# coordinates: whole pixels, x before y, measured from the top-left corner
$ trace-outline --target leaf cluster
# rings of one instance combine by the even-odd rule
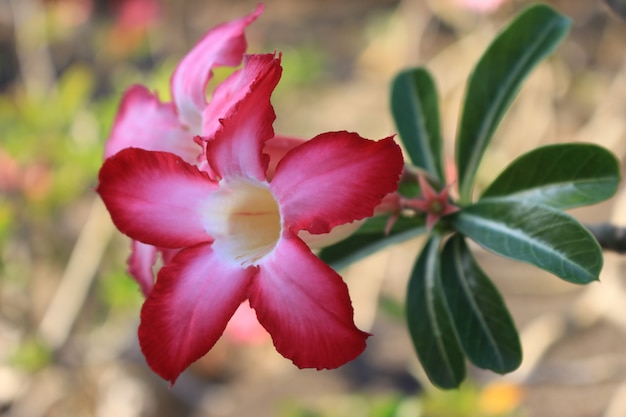
[[[408,285],[405,311],[408,328],[418,357],[432,383],[442,388],[457,388],[465,378],[466,358],[478,367],[501,373],[513,371],[521,364],[522,352],[518,333],[501,295],[476,261],[468,244],[468,239],[491,252],[515,260],[531,264],[574,284],[585,284],[598,279],[603,263],[602,251],[592,234],[574,218],[563,210],[597,203],[610,197],[615,193],[620,180],[618,161],[612,153],[597,145],[584,143],[555,144],[538,148],[518,157],[478,196],[474,195],[475,176],[482,159],[499,124],[530,72],[552,53],[568,32],[571,21],[545,5],[534,5],[525,10],[497,36],[480,59],[469,78],[457,135],[455,161],[458,174],[459,199],[453,203],[460,207],[459,211],[442,219],[434,229],[427,230],[422,216],[400,217],[389,235],[384,232],[385,219],[375,218],[368,221],[358,234],[323,251],[321,257],[338,268],[388,244],[420,234],[428,233],[427,242],[415,261]],[[391,110],[411,165],[406,169],[424,171],[432,183],[442,188],[446,186],[437,89],[433,78],[426,68],[413,68],[398,74],[392,83]]]

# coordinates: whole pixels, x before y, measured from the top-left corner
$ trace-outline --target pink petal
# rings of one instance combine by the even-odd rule
[[[128,148],[105,160],[99,175],[100,182],[97,189],[118,229],[132,238],[148,244],[166,248],[179,248],[213,240],[203,229],[203,201],[218,187],[207,175],[172,153],[156,152],[133,148]]]
[[[161,103],[156,95],[152,93],[142,86],[136,85],[127,90],[123,98],[114,123],[111,135],[105,146],[105,158],[113,155],[123,149],[133,147],[149,150],[164,151],[175,153],[189,163],[195,163],[202,151],[202,147],[193,141],[194,135],[180,124],[174,106],[170,103]]]
[[[257,84],[261,78],[265,77],[269,70],[275,70],[275,66],[279,65],[273,54],[268,54],[264,55],[248,55],[244,56],[244,63],[242,68],[236,71],[216,87],[212,98],[203,113],[203,121],[202,136],[209,140],[213,139],[217,131],[222,129],[222,119],[229,118],[232,111],[236,110],[240,101],[250,94],[253,84]],[[281,74],[273,74],[279,77]]]
[[[244,269],[232,266],[227,262],[222,262],[213,252],[210,243],[183,249],[170,264],[162,268],[155,285],[142,308],[139,330],[139,342],[148,364],[158,374],[173,384],[182,371],[210,350],[222,334],[230,318],[245,299],[251,277],[256,273],[254,268]]]
[[[435,214],[431,212],[427,212],[426,223],[426,227],[429,231],[430,230],[437,224],[441,217],[441,215]]]
[[[259,344],[269,340],[269,335],[265,329],[259,323],[255,312],[250,306],[248,301],[244,301],[240,306],[229,321],[224,333],[226,337],[236,343],[247,345],[254,344]]]
[[[395,215],[399,213],[402,209],[401,203],[402,199],[401,195],[397,192],[393,192],[388,194],[382,199],[380,203],[375,209],[375,215],[389,215],[387,214]]]
[[[314,234],[327,233],[335,226],[372,216],[375,208],[386,194],[396,190],[398,181],[403,165],[403,158],[399,147],[391,137],[378,141],[366,140],[354,133],[342,132],[334,132],[320,135],[289,152],[279,163],[271,187],[281,206],[284,222],[294,233],[303,229]]]
[[[389,235],[392,231],[393,227],[399,218],[399,214],[392,214],[388,219],[386,223],[384,231],[385,235]]]
[[[427,200],[423,198],[419,197],[421,198],[410,199],[406,199],[405,201],[405,205],[416,210],[424,213],[428,213],[431,212],[431,201],[433,200]]]
[[[128,273],[136,280],[140,287],[144,296],[148,296],[154,285],[154,274],[152,269],[157,257],[157,248],[153,246],[145,244],[133,239],[131,249],[131,254],[128,260]]]
[[[171,79],[171,87],[173,98],[179,113],[181,122],[192,129],[198,129],[201,125],[201,115],[206,105],[206,87],[212,76],[212,69],[219,66],[237,66],[241,61],[246,48],[246,42],[244,34],[245,28],[255,20],[263,11],[263,6],[259,5],[254,12],[242,18],[219,25],[208,32],[180,62]]]
[[[444,205],[444,209],[442,213],[441,214],[442,217],[447,216],[449,215],[457,212],[460,211],[460,208],[447,201],[446,202]]]
[[[238,177],[255,178],[260,181],[264,181],[269,159],[268,155],[263,155],[262,150],[264,142],[272,138],[274,134],[272,124],[275,118],[275,114],[270,102],[270,96],[280,77],[282,69],[280,65],[280,58],[271,53],[264,55],[247,55],[244,64],[243,73],[256,74],[256,79],[249,85],[249,91],[238,103],[236,108],[222,121],[223,129],[217,132],[214,139],[209,141],[206,146],[206,153],[209,164],[215,173],[220,177]]]
[[[181,250],[179,249],[172,249],[160,248],[161,255],[163,264],[166,265],[171,262],[174,257]]]
[[[279,241],[273,253],[261,264],[259,274],[252,282],[249,294],[250,305],[256,310],[259,321],[270,333],[277,351],[301,368],[336,368],[357,357],[366,348],[366,340],[369,335],[357,329],[353,321],[353,312],[347,287],[339,275],[315,256],[299,238],[292,236],[286,236]]]
[[[418,176],[418,181],[420,188],[421,195],[423,196],[424,200],[429,201],[436,199],[439,195],[435,191],[423,174],[419,173]]]
[[[305,142],[305,139],[277,135],[266,142],[262,152],[269,156],[269,165],[267,169],[266,176],[267,180],[271,181],[275,174],[276,168],[281,159],[291,150]]]
[[[160,252],[162,264],[166,266],[180,250],[178,249],[164,249],[142,243],[136,240],[131,240],[131,254],[128,259],[128,267],[127,271],[131,276],[139,285],[145,298],[153,288],[155,280],[154,266],[157,260],[157,257]]]

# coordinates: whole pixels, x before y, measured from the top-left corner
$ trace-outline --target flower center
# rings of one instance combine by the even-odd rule
[[[442,203],[438,200],[433,200],[428,203],[429,205],[429,212],[433,214],[438,215],[442,214],[444,207]]]
[[[278,204],[270,190],[267,183],[253,182],[239,179],[227,181],[223,179],[220,183],[220,189],[213,193],[206,207],[207,218],[205,224],[208,233],[214,237],[213,249],[219,254],[245,267],[258,264],[258,261],[273,250],[280,236],[282,227],[280,213]]]

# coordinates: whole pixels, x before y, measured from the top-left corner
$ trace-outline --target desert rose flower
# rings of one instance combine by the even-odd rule
[[[209,140],[221,126],[219,120],[233,110],[246,92],[248,85],[257,74],[247,66],[235,72],[215,88],[210,102],[206,103],[206,86],[212,75],[212,69],[218,66],[233,66],[241,64],[246,43],[243,30],[261,14],[263,7],[259,6],[252,14],[216,27],[208,32],[204,37],[180,62],[171,79],[172,102],[163,103],[144,86],[136,85],[128,89],[123,98],[110,137],[105,146],[105,158],[113,155],[123,149],[130,147],[171,152],[178,155],[188,162],[201,165],[202,169],[211,170],[203,156],[205,140]],[[131,254],[128,260],[128,272],[138,283],[144,295],[149,293],[154,285],[154,266],[160,254],[163,265],[168,263],[178,250],[157,247],[133,240],[131,244]],[[304,139],[277,136],[264,144],[264,152],[270,157],[267,175],[270,180],[278,162],[287,151],[302,143]],[[359,221],[334,228],[331,233],[323,235],[311,235],[303,230],[300,235],[311,248],[319,248],[336,242],[350,235],[360,226]],[[205,139],[200,141],[197,135],[201,135]]]
[[[109,138],[105,146],[105,159],[124,149],[130,147],[171,152],[191,163],[202,161],[203,145],[194,139],[198,134],[211,139],[219,125],[217,120],[229,113],[242,97],[235,89],[248,91],[243,83],[251,80],[237,72],[215,90],[210,104],[206,100],[206,87],[212,76],[212,69],[221,66],[239,66],[246,48],[244,30],[263,12],[263,6],[258,6],[256,10],[248,16],[225,23],[210,30],[179,63],[170,81],[172,102],[161,102],[157,95],[142,85],[131,86],[124,94]],[[144,295],[148,295],[154,284],[153,266],[160,254],[165,264],[177,251],[161,249],[134,240],[131,245],[131,254],[128,261],[128,272],[138,283]]]
[[[214,137],[207,140],[205,154],[208,169],[204,170],[172,153],[133,148],[124,149],[106,160],[100,172],[98,191],[118,228],[133,239],[161,248],[179,249],[178,253],[160,271],[155,285],[143,305],[139,330],[140,345],[148,363],[156,373],[173,383],[184,369],[211,349],[242,302],[248,300],[260,323],[269,332],[277,351],[301,368],[335,368],[355,358],[364,350],[368,334],[356,328],[347,287],[339,275],[314,255],[298,234],[302,231],[315,235],[328,233],[335,227],[369,217],[385,195],[395,190],[403,165],[401,150],[392,138],[372,142],[354,133],[342,132],[325,133],[290,149],[277,163],[272,177],[268,178],[269,156],[263,152],[265,143],[274,137],[272,125],[275,118],[270,96],[281,75],[280,57],[271,54],[247,56],[244,63],[245,70],[256,74],[235,109],[222,119]]]

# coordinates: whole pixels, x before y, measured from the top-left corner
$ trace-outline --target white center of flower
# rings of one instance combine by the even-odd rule
[[[253,182],[239,179],[220,182],[220,189],[214,192],[207,204],[205,211],[207,215],[205,225],[209,234],[214,237],[213,249],[219,254],[245,267],[257,264],[262,258],[273,250],[281,234],[281,218],[278,204],[270,190],[267,183]]]

